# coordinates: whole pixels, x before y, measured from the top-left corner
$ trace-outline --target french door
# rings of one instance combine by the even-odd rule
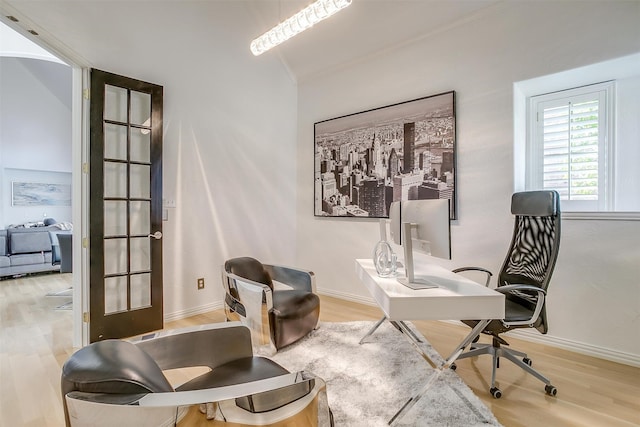
[[[89,303],[90,307],[89,334],[90,342],[113,338],[128,337],[163,328],[162,239],[162,131],[163,87],[156,85],[94,69],[91,72],[89,174],[90,178],[89,227]]]

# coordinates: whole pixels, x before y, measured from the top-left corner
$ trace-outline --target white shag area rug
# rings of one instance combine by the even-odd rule
[[[326,381],[328,399],[337,427],[346,426],[386,426],[395,413],[423,386],[433,370],[406,338],[388,322],[384,322],[376,332],[362,345],[358,343],[375,322],[356,322],[336,323],[322,322],[318,328],[303,339],[279,351],[272,359],[290,371],[304,370],[322,378]],[[399,426],[501,426],[490,410],[483,404],[454,372],[447,369],[439,375],[431,387],[403,417],[395,423]],[[435,363],[442,363],[442,357],[424,340],[423,347]],[[406,324],[417,332],[411,323]]]

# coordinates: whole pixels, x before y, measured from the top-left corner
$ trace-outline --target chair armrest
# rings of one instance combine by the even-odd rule
[[[52,249],[51,253],[52,265],[60,265],[61,263],[61,255],[60,246],[57,244],[52,244]]]
[[[99,427],[109,427],[113,425],[174,425],[175,421],[182,420],[181,426],[185,423],[187,411],[199,404],[212,403],[218,407],[215,418],[209,422],[203,419],[197,425],[220,425],[229,423],[235,425],[266,424],[260,421],[276,421],[304,411],[306,423],[324,427],[334,426],[327,402],[326,385],[322,379],[304,371],[300,371],[266,379],[223,387],[177,392],[117,395],[72,392],[63,396],[63,400],[75,416],[76,424],[67,421],[67,425],[84,425],[91,423]],[[244,404],[255,405],[248,410]],[[246,423],[248,414],[252,422]],[[309,413],[307,408],[314,408]]]
[[[237,290],[239,298],[239,302],[245,305],[252,302],[256,304],[266,304],[269,310],[273,309],[272,290],[268,285],[250,280],[228,272],[223,272],[224,280],[228,280],[230,286],[232,285]],[[257,296],[260,295],[260,299],[259,303],[257,301]],[[226,293],[229,290],[225,289]]]
[[[546,294],[545,290],[532,285],[518,284],[511,284],[498,287],[495,290],[503,294],[510,294],[516,296],[536,305],[533,314],[530,319],[524,321],[502,322],[507,327],[511,326],[528,325],[533,326],[538,319],[542,311],[545,302]],[[536,295],[534,296],[529,293],[534,292]]]
[[[485,286],[488,287],[490,283],[491,278],[493,275],[490,271],[481,267],[462,267],[454,269],[451,272],[458,273],[466,271],[477,271],[486,274],[486,277]]]
[[[178,392],[154,393],[147,394],[138,401],[139,406],[150,407],[178,406],[187,405],[191,405],[210,402],[216,402],[243,397],[248,395],[266,392],[276,389],[287,387],[310,379],[301,372],[295,372],[260,380],[243,383],[227,386]]]
[[[66,399],[71,399],[100,404],[117,405],[137,405],[137,402],[148,393],[132,394],[120,394],[102,393],[86,392],[72,391],[63,396]]]
[[[264,264],[264,267],[275,281],[281,282],[296,289],[316,293],[315,274],[311,271],[296,268],[274,265]]]
[[[275,353],[275,346],[272,341],[271,336],[268,314],[273,310],[273,292],[268,285],[250,280],[228,272],[223,270],[223,281],[226,281],[225,288],[225,292],[234,300],[241,304],[245,312],[243,316],[240,316],[241,322],[249,328],[253,332],[251,334],[254,351],[260,354],[270,355]],[[230,295],[226,286],[231,287],[237,291],[237,299]]]

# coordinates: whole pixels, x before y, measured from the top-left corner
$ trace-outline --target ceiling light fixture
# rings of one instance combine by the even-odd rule
[[[352,0],[318,0],[307,7],[252,41],[250,47],[253,54],[257,56],[289,39],[299,33],[309,28],[315,24],[325,19],[351,4]]]

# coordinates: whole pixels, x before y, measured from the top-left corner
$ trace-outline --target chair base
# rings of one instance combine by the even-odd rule
[[[213,403],[175,406],[168,402],[166,406],[140,406],[131,402],[97,402],[87,398],[90,393],[71,393],[65,396],[69,414],[68,427],[111,427],[115,425],[122,427],[132,427],[149,426],[168,427],[172,426],[183,427],[217,426],[222,427],[284,427],[297,426],[320,427],[334,427],[333,416],[329,407],[326,392],[326,385],[322,379],[314,377],[313,389],[304,396],[276,408],[261,412],[253,412],[240,406],[237,399],[229,399]],[[116,397],[121,396],[136,400],[142,395],[111,395]],[[277,389],[267,393],[281,393],[284,389]]]
[[[459,356],[458,360],[487,354],[492,355],[493,363],[490,392],[494,398],[501,398],[502,392],[495,386],[496,372],[499,367],[499,359],[504,358],[510,361],[545,384],[545,392],[549,395],[554,396],[557,394],[557,390],[551,383],[549,379],[531,367],[532,362],[525,353],[511,349],[503,348],[495,338],[493,344],[473,344],[470,350]],[[455,369],[455,365],[452,365],[452,369]]]
[[[241,408],[232,400],[208,404],[211,411],[205,411],[197,405],[192,405],[187,413],[176,425],[180,427],[218,426],[223,427],[284,427],[296,425],[315,427],[329,427],[333,426],[331,419],[321,419],[323,410],[326,414],[325,418],[330,418],[329,410],[325,392],[316,395],[312,394],[288,405],[289,407],[261,413],[251,413]],[[319,386],[324,390],[324,384]]]

